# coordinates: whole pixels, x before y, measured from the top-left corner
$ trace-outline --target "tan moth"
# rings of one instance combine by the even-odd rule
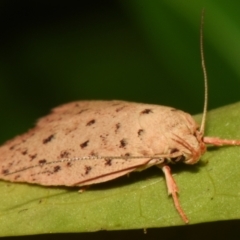
[[[69,103],[56,108],[48,115],[40,119],[35,127],[26,133],[7,142],[0,147],[0,179],[15,182],[23,182],[48,186],[86,186],[111,180],[135,171],[140,171],[155,165],[162,169],[165,176],[168,194],[172,195],[176,209],[185,223],[190,222],[180,205],[178,198],[178,189],[170,170],[169,164],[183,162],[190,165],[197,163],[206,150],[206,144],[219,145],[240,145],[240,140],[230,140],[204,136],[204,132],[207,106],[207,77],[204,60],[202,42],[202,26],[201,29],[201,55],[205,86],[205,100],[203,118],[200,128],[190,114],[170,107],[121,101],[82,101]]]

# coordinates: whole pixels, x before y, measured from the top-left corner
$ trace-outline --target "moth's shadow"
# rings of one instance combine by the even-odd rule
[[[208,152],[211,152],[219,150],[219,148],[223,149],[221,148],[228,148],[232,146],[224,145],[222,146],[208,146],[207,149]]]
[[[144,181],[150,179],[157,179],[162,178],[164,181],[164,175],[160,168],[154,166],[150,168],[139,172],[131,172],[130,174],[126,175],[120,177],[106,182],[95,184],[88,186],[84,187],[76,186],[67,187],[69,186],[43,186],[35,184],[34,185],[37,187],[43,188],[62,189],[69,191],[69,192],[74,191],[78,191],[82,189],[88,191],[102,190],[115,188],[120,187],[127,185],[133,184],[140,181]],[[180,174],[183,172],[189,172],[197,174],[200,170],[202,167],[206,166],[207,162],[208,161],[202,161],[201,158],[198,163],[193,165],[189,165],[182,163],[173,164],[169,164],[172,174]],[[208,146],[207,151],[212,152],[219,150],[219,146]],[[27,184],[25,183],[14,183],[19,185],[23,184]],[[231,147],[229,146],[221,146],[221,148],[224,147]]]
[[[34,185],[36,187],[43,188],[62,189],[70,192],[74,191],[74,192],[78,191],[82,189],[84,191],[95,191],[111,189],[133,184],[141,181],[145,181],[151,179],[157,179],[161,178],[165,181],[163,172],[162,172],[160,168],[152,166],[151,168],[144,170],[140,172],[131,172],[130,174],[122,176],[118,178],[105,182],[82,187],[78,186],[74,186],[70,187],[66,186],[43,186],[35,184]],[[183,163],[173,164],[170,165],[172,174],[180,174],[183,172],[187,172],[196,173],[196,174],[200,171],[201,167],[203,167],[208,163],[201,161],[200,160],[197,164],[193,165],[187,165]],[[214,147],[210,149],[215,151],[218,147]],[[14,183],[21,185],[27,183]],[[33,186],[32,183],[28,185]]]
[[[93,185],[89,186],[87,189],[87,191],[103,190],[108,189],[120,187],[133,184],[138,182],[143,181],[150,179],[157,179],[161,178],[165,181],[163,172],[162,172],[160,168],[156,167],[152,167],[150,168],[140,172],[133,172],[129,174],[110,181]],[[205,165],[207,163],[203,163],[200,161],[199,163],[194,165],[178,164],[174,165],[170,165],[172,173],[173,174],[179,174],[182,172],[186,172],[186,171],[194,173],[198,173],[199,172],[201,167]]]

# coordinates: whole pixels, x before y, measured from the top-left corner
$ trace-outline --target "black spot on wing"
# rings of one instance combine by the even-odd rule
[[[24,155],[28,154],[27,153],[27,149],[23,149],[25,150],[22,150],[21,154]]]
[[[14,150],[20,143],[16,144],[15,144],[9,147],[9,150]]]
[[[111,166],[112,164],[112,159],[111,158],[107,158],[103,160],[105,160],[105,166]]]
[[[74,164],[71,162],[67,162],[66,166],[69,167],[70,167]]]
[[[90,166],[85,165],[85,175],[89,174],[90,170],[91,172],[92,167]]]
[[[148,114],[153,113],[152,109],[143,109],[145,110],[141,111],[141,114]]]
[[[61,150],[60,157],[61,158],[67,158],[71,155],[70,154],[67,150],[63,150],[62,152]]]
[[[107,143],[108,135],[110,134],[104,134],[106,135],[101,135],[99,136],[101,139],[103,145],[106,145]]]
[[[19,174],[14,177],[15,180],[19,179],[21,175],[19,175]]]
[[[38,161],[40,165],[42,165],[46,163],[47,162],[46,159],[43,159]]]
[[[128,144],[126,139],[122,139],[121,141],[120,139],[120,143],[119,147],[121,148],[125,148],[127,144]]]
[[[61,167],[57,165],[58,166],[54,166],[53,172],[55,173],[61,170]]]
[[[89,109],[84,109],[80,110],[77,114],[82,114],[82,113],[87,111]]]
[[[43,144],[48,144],[46,143],[52,142],[50,141],[54,138],[54,134],[51,134],[51,135],[44,139],[43,138],[43,142],[42,140]]]
[[[3,169],[2,172],[3,175],[7,175],[9,172],[9,170],[7,169]]]
[[[90,126],[94,124],[95,124],[96,120],[94,119],[90,120],[89,122],[87,122],[86,126]]]
[[[94,157],[98,157],[98,153],[96,151],[92,150],[89,154],[89,155]]]
[[[139,137],[143,135],[144,131],[143,129],[139,129],[137,133]]]
[[[115,126],[115,133],[117,133],[121,126],[120,122],[119,124],[118,122]]]
[[[114,111],[119,112],[122,110],[126,107],[124,104],[123,106],[116,108],[117,109]]]
[[[80,146],[82,149],[87,147],[89,143],[89,140],[86,141],[80,144]]]
[[[34,160],[37,156],[37,154],[30,154],[28,155],[30,159],[30,161]]]

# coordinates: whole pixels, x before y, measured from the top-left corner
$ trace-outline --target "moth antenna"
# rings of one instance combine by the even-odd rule
[[[203,72],[204,82],[204,101],[203,114],[200,128],[200,132],[204,135],[206,119],[208,103],[208,81],[206,68],[205,63],[203,47],[203,32],[204,18],[204,14],[205,12],[203,8],[201,18],[200,36],[200,46],[201,60],[201,64]]]

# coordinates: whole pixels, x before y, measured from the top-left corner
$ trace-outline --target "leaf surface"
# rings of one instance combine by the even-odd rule
[[[91,187],[79,194],[78,188],[66,188],[44,187],[35,185],[10,183],[4,181],[0,182],[1,199],[0,212],[0,236],[11,236],[48,233],[81,232],[104,230],[135,229],[182,225],[184,224],[175,209],[171,198],[167,196],[165,181],[162,173],[156,167],[139,173],[134,173],[116,180]],[[240,147],[232,147],[210,148],[197,165],[191,166],[173,166],[172,171],[180,191],[180,202],[190,220],[191,224],[221,220],[240,219],[240,202]],[[206,135],[227,138],[240,139],[240,102],[208,112]],[[198,115],[196,119],[200,120],[202,116]]]

